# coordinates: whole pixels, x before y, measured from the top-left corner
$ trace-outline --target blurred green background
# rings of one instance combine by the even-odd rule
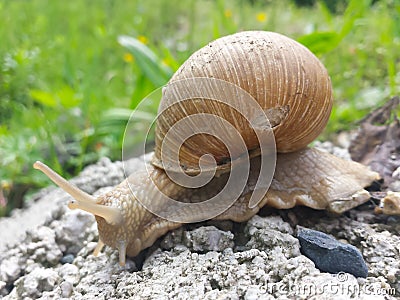
[[[400,1],[390,0],[325,1],[301,0],[262,1],[252,0],[149,0],[145,1],[79,0],[60,1],[42,0],[1,0],[0,6],[0,216],[7,214],[12,208],[22,206],[25,193],[50,183],[41,173],[32,169],[32,163],[40,158],[66,177],[75,176],[85,165],[97,161],[100,156],[107,156],[114,160],[121,159],[121,145],[125,125],[131,111],[149,93],[166,82],[176,69],[195,51],[215,38],[243,30],[262,30],[275,31],[291,37],[306,45],[323,61],[331,76],[334,88],[335,104],[324,138],[350,128],[371,109],[378,106],[400,90],[400,74],[398,70],[400,62]],[[156,112],[157,102],[145,108],[143,119]]]

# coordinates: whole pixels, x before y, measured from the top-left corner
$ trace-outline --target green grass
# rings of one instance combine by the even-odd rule
[[[21,1],[2,1],[0,6],[0,216],[19,204],[26,188],[43,186],[48,183],[46,178],[30,167],[37,158],[43,160],[67,177],[76,174],[86,165],[105,155],[120,160],[123,130],[130,111],[149,93],[167,81],[169,77],[190,54],[217,37],[243,30],[255,29],[276,31],[297,39],[313,50],[326,66],[332,78],[336,103],[325,135],[351,128],[356,120],[391,96],[399,93],[400,85],[399,65],[400,61],[400,1],[382,0],[372,4],[364,0],[351,1],[345,10],[334,14],[322,3],[309,7],[297,7],[290,0],[276,1],[170,0],[132,1],[90,0],[52,1],[41,0]],[[156,102],[145,109],[153,114],[157,107]],[[135,39],[121,40],[120,36],[128,36]],[[2,199],[8,199],[7,208]]]

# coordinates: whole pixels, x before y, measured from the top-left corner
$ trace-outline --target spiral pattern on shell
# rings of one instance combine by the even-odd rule
[[[240,134],[249,151],[259,148],[259,141],[249,121],[239,112],[223,103],[216,103],[207,99],[197,98],[176,102],[176,90],[168,88],[174,83],[194,78],[214,78],[228,82],[239,87],[251,95],[264,110],[280,107],[288,107],[289,113],[282,123],[274,129],[277,152],[291,152],[304,148],[320,134],[328,121],[332,106],[332,90],[330,78],[325,68],[318,58],[305,47],[292,39],[277,33],[261,31],[249,31],[238,33],[220,38],[210,43],[193,54],[178,70],[164,89],[159,109],[161,113],[157,119],[155,157],[152,163],[161,168],[168,168],[167,159],[161,157],[161,149],[167,133],[172,126],[187,116],[199,114],[212,114],[218,116],[232,124]],[[204,134],[199,134],[191,137],[182,144],[179,155],[181,166],[190,169],[198,169],[199,159],[205,155],[212,155],[219,166],[233,159],[222,141]],[[211,126],[220,127],[220,132],[226,129],[217,122]],[[192,124],[195,132],[196,124]],[[239,157],[241,153],[234,154]]]

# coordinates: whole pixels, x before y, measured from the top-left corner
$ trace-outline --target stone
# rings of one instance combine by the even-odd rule
[[[317,141],[314,142],[314,147],[319,148],[317,149],[323,150],[346,160],[351,160],[351,158],[350,154],[348,150],[344,148],[336,147],[332,142],[328,141],[323,142]],[[349,143],[349,141],[346,142]]]
[[[11,283],[17,279],[21,273],[22,272],[20,263],[20,259],[17,257],[11,257],[0,262],[0,280],[1,280],[7,283]]]
[[[324,272],[335,273],[344,272],[352,274],[357,277],[361,277],[366,278],[368,274],[368,268],[359,250],[355,247],[351,245],[342,243],[338,241],[334,238],[322,232],[310,229],[300,228],[297,235],[301,246],[301,253],[306,256],[314,262],[317,268]]]
[[[68,282],[69,281],[65,281],[60,284],[61,294],[61,296],[64,298],[70,298],[72,294],[73,290],[73,286],[72,283]]]
[[[255,214],[247,223],[247,227],[254,227],[258,229],[269,229],[277,231],[284,233],[293,234],[293,230],[291,226],[286,222],[282,220],[283,219],[279,216],[273,216],[263,217],[256,215]]]
[[[67,263],[67,264],[62,265],[58,270],[58,272],[59,276],[63,278],[64,281],[69,282],[72,284],[77,284],[79,281],[80,280],[79,271],[78,267],[72,264]]]
[[[4,295],[8,294],[8,292],[6,286],[7,286],[6,282],[2,281],[0,281],[0,296],[4,296]]]
[[[57,240],[64,254],[69,254],[76,255],[83,246],[83,242],[88,240],[90,227],[95,221],[94,216],[86,212],[78,210],[70,210],[62,216],[60,221],[55,221],[50,225],[54,228]]]
[[[59,275],[54,270],[42,268],[36,268],[35,270],[17,280],[16,285],[16,292],[19,297],[24,298],[28,297],[33,298],[37,298],[41,296],[43,291],[51,291],[55,287],[57,283],[60,279]]]
[[[181,244],[182,244],[183,236],[183,228],[179,228],[177,229],[176,229],[167,233],[165,237],[163,238],[160,245],[162,249],[166,250],[170,250],[174,248],[176,245]]]
[[[282,253],[286,258],[295,257],[300,255],[300,245],[298,240],[292,235],[293,231],[289,224],[285,222],[278,216],[261,217],[256,215],[251,219],[248,222],[245,228],[245,232],[249,239],[245,246],[245,250],[250,249],[255,249],[264,250],[265,252],[278,251]]]
[[[222,251],[227,248],[232,248],[234,245],[234,235],[230,232],[226,232],[218,229],[214,226],[209,226],[205,227],[201,227],[191,231],[186,231],[184,234],[184,245],[195,251],[201,252],[210,251]]]
[[[41,264],[45,267],[53,266],[59,263],[62,256],[62,253],[59,246],[56,241],[56,236],[54,231],[50,228],[46,226],[40,226],[35,230],[28,231],[26,239],[29,243],[27,247],[27,251],[30,257],[33,261]]]
[[[60,261],[60,263],[64,264],[68,264],[66,263],[70,264],[72,263],[75,257],[73,254],[68,254],[64,256],[63,256]]]

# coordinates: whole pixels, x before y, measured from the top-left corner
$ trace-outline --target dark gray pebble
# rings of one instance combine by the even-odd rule
[[[361,277],[366,278],[368,274],[368,269],[360,251],[355,247],[351,245],[342,243],[338,241],[334,238],[324,233],[319,231],[302,228],[298,230],[297,236],[300,242],[301,247],[300,252],[313,261],[317,268],[324,272],[335,273],[344,272],[352,274],[357,277]]]

